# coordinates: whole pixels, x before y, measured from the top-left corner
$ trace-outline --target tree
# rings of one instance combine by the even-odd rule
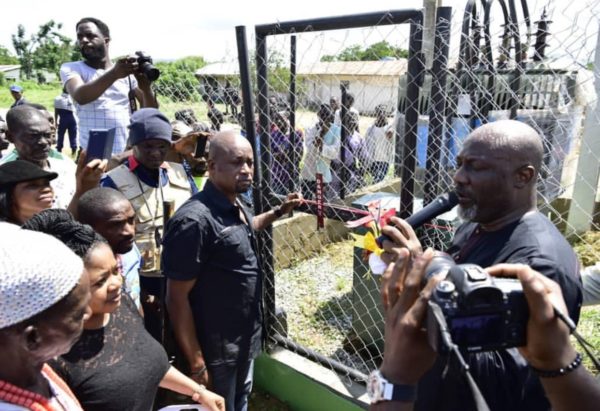
[[[173,67],[185,70],[191,70],[194,72],[199,69],[203,67],[207,64],[205,60],[202,56],[189,56],[173,61]]]
[[[354,45],[344,48],[341,52],[336,55],[324,55],[320,60],[324,62],[341,61],[378,61],[385,57],[400,58],[404,58],[408,57],[408,51],[399,47],[396,47],[384,40],[373,44],[363,49],[360,45]]]
[[[361,60],[369,60],[367,61],[379,60],[385,57],[402,58],[408,58],[408,51],[399,47],[393,46],[384,40],[385,41],[378,42],[371,45],[365,49]]]
[[[27,78],[31,78],[33,74],[33,48],[35,40],[33,36],[27,39],[24,25],[19,24],[17,30],[17,34],[13,34],[12,37],[13,46],[16,52],[21,68],[21,73]]]
[[[37,47],[34,53],[34,59],[33,63],[34,69],[42,70],[43,69],[56,73],[58,75],[62,63],[71,60],[75,47],[70,38],[63,35],[58,31],[62,28],[62,24],[51,21],[41,25],[36,36]]]
[[[16,34],[12,35],[13,46],[17,54],[18,60],[21,65],[21,71],[26,78],[32,78],[35,74],[39,75],[44,70],[58,74],[61,64],[66,61],[70,61],[78,54],[77,49],[71,39],[58,32],[62,27],[62,23],[56,23],[53,19],[41,25],[35,35],[27,36],[26,31],[23,25],[19,25]]]
[[[289,87],[290,73],[289,65],[286,65],[282,53],[276,50],[268,50],[268,59],[267,64],[268,70],[268,74],[267,78],[270,92],[276,91],[280,93],[287,92]]]
[[[363,57],[364,52],[361,47],[362,46],[356,45],[352,45],[342,50],[338,55],[338,61],[359,61],[364,60]]]
[[[158,94],[165,96],[174,101],[200,101],[200,95],[197,89],[197,81],[194,74],[200,68],[206,65],[206,62],[202,56],[189,56],[170,62],[160,62],[155,65],[160,69],[161,74],[155,85],[155,89]]]
[[[5,47],[1,45],[0,46],[0,64],[3,65],[10,65],[19,64],[19,59],[15,56],[13,56],[11,52]]]

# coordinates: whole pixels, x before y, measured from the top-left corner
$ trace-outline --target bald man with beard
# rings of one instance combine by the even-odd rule
[[[263,281],[255,239],[255,231],[263,229],[298,205],[300,194],[289,194],[281,205],[270,211],[254,217],[238,199],[238,195],[247,191],[252,184],[254,168],[252,147],[246,138],[233,132],[223,132],[215,135],[210,142],[208,165],[209,178],[202,191],[195,195],[178,209],[167,225],[163,244],[162,265],[167,281],[167,307],[178,343],[189,365],[191,377],[200,383],[206,384],[210,380],[214,391],[225,398],[227,411],[247,410],[252,384],[253,361],[261,351],[263,313],[261,304]]]
[[[571,319],[578,320],[582,299],[581,282],[577,257],[568,243],[552,223],[536,209],[536,185],[543,158],[543,146],[541,137],[533,128],[521,122],[506,120],[483,125],[468,136],[458,156],[458,167],[453,178],[459,201],[459,216],[465,221],[456,231],[452,245],[446,252],[459,264],[476,264],[484,268],[500,263],[524,263],[560,284]],[[537,411],[551,409],[538,378],[531,373],[526,362],[515,349],[471,354],[463,353],[474,377],[492,411],[517,410]],[[438,358],[435,366],[419,383],[415,410],[469,411],[475,409],[472,393],[463,375],[453,363],[445,374],[446,358]],[[414,253],[421,253],[421,246],[412,228],[398,218],[395,223],[402,232],[402,237],[393,239],[407,247]]]

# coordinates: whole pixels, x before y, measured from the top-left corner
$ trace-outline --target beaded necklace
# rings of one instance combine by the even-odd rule
[[[0,380],[0,401],[23,407],[33,411],[58,411],[50,402],[50,400],[39,394],[16,386],[3,380]],[[68,387],[54,372],[49,366],[45,364],[42,369],[43,374],[56,385],[60,387],[78,406],[79,404],[75,397]],[[63,410],[67,409],[57,400]]]

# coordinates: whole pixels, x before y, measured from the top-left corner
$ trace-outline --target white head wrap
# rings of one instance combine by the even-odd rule
[[[78,283],[83,271],[83,261],[60,241],[46,234],[20,229],[12,224],[0,223],[0,330],[30,318],[44,311],[65,297]]]

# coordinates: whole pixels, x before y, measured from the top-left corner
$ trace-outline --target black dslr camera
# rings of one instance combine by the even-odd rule
[[[160,70],[154,66],[152,58],[148,55],[141,51],[136,51],[135,54],[137,56],[137,60],[139,67],[139,71],[147,77],[149,81],[154,81],[158,79],[160,75]]]
[[[443,338],[439,322],[436,318],[436,311],[444,316],[453,343],[460,348],[469,352],[491,351],[526,345],[526,327],[529,315],[528,307],[519,279],[493,278],[479,266],[472,264],[456,265],[453,259],[445,253],[436,253],[426,269],[426,278],[442,273],[447,273],[446,278],[438,283],[431,297],[427,315],[427,329],[429,343],[435,351],[442,353],[448,352],[448,347]],[[432,303],[437,304],[441,310],[437,310]]]

